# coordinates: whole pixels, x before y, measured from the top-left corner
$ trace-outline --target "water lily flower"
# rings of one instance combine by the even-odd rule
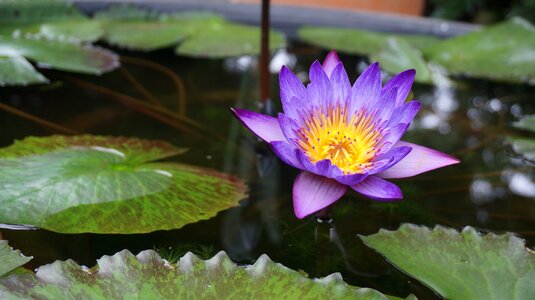
[[[330,51],[322,65],[316,60],[312,65],[309,72],[310,83],[305,87],[297,77],[286,67],[282,68],[279,75],[280,85],[280,96],[284,112],[274,117],[242,109],[232,109],[233,113],[246,127],[263,140],[269,143],[275,154],[286,163],[301,170],[293,185],[293,200],[295,215],[301,219],[330,205],[342,197],[349,188],[373,200],[384,201],[400,200],[403,196],[399,187],[384,179],[404,178],[460,162],[456,158],[432,149],[400,140],[421,106],[420,102],[414,100],[405,102],[415,77],[415,70],[407,70],[395,76],[383,88],[379,63],[373,63],[363,72],[352,86],[343,65],[335,51]]]

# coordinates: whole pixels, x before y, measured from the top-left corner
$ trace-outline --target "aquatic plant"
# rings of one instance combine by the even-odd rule
[[[281,99],[284,112],[273,117],[242,109],[231,109],[235,115],[246,127],[262,139],[268,142],[277,156],[286,163],[303,171],[296,178],[293,189],[293,199],[295,215],[301,218],[327,207],[343,196],[349,187],[368,198],[380,201],[400,200],[403,196],[399,187],[384,179],[410,177],[430,170],[457,163],[457,159],[435,150],[400,140],[421,106],[418,101],[405,102],[415,76],[415,70],[407,70],[397,75],[382,88],[379,63],[372,63],[351,86],[346,72],[335,51],[330,51],[322,65],[317,61],[312,64],[309,75],[311,82],[305,87],[297,77],[285,66],[279,74]]]

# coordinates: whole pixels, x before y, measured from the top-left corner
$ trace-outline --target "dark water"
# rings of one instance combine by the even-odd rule
[[[378,254],[364,246],[356,236],[375,233],[381,228],[394,229],[406,222],[431,226],[439,224],[460,229],[468,224],[486,232],[514,232],[526,240],[528,247],[535,245],[535,176],[533,166],[516,155],[502,140],[509,134],[520,134],[509,126],[519,115],[535,113],[535,88],[519,85],[509,85],[480,81],[458,80],[450,87],[414,86],[414,96],[425,104],[404,139],[452,154],[461,159],[463,163],[404,180],[396,180],[406,196],[402,202],[389,204],[373,202],[350,192],[334,206],[332,223],[317,223],[313,217],[299,221],[293,214],[291,199],[291,186],[297,172],[281,163],[230,115],[229,106],[255,109],[259,93],[256,60],[249,58],[218,60],[200,60],[175,57],[170,50],[143,56],[136,53],[121,53],[138,58],[124,61],[128,75],[119,70],[101,77],[86,76],[50,71],[44,73],[54,81],[50,86],[0,89],[0,101],[80,132],[95,134],[132,136],[150,139],[162,139],[191,149],[188,153],[177,157],[177,161],[209,167],[236,174],[248,182],[251,197],[241,202],[241,206],[220,213],[214,218],[175,230],[136,235],[59,234],[43,230],[20,230],[0,229],[1,236],[25,254],[35,256],[28,267],[35,267],[57,260],[73,259],[81,264],[92,266],[101,255],[109,255],[126,248],[135,253],[145,249],[157,248],[167,257],[176,256],[191,250],[206,258],[223,249],[239,263],[250,263],[263,253],[293,269],[302,270],[312,276],[324,276],[339,271],[349,284],[375,288],[385,293],[402,296],[412,293],[424,299],[435,297],[432,292],[392,267]],[[189,128],[187,132],[156,120],[117,100],[119,92],[140,99],[145,99],[136,84],[143,86],[170,110],[183,112],[190,118],[200,123],[210,135]],[[32,135],[43,136],[58,132],[0,110],[0,146],[8,146],[13,140]],[[291,54],[275,56],[277,61],[297,62],[293,69],[304,76],[314,59],[321,58],[326,54],[313,48],[297,46],[289,50]],[[358,57],[341,57],[353,81],[364,63]],[[148,64],[147,60],[166,66],[180,76],[178,82]],[[275,108],[279,109],[277,77],[274,73],[272,91]],[[111,95],[87,86],[87,82],[116,91]],[[128,80],[129,74],[137,78],[139,83]]]

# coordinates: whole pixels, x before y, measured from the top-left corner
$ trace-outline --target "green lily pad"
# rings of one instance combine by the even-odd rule
[[[320,279],[310,279],[297,272],[270,260],[268,256],[262,255],[252,266],[239,266],[233,263],[223,251],[208,260],[202,260],[191,253],[184,255],[177,264],[170,264],[159,257],[155,251],[150,250],[144,251],[135,256],[125,250],[111,256],[105,256],[97,261],[98,266],[91,269],[81,267],[72,260],[56,262],[40,267],[35,274],[14,274],[0,279],[0,298],[5,299],[138,299],[297,299],[389,299],[384,295],[372,289],[352,287],[344,283],[339,273]]]
[[[176,48],[176,54],[188,56],[215,58],[253,54],[258,54],[260,50],[260,28],[232,23],[219,16],[211,14],[198,12],[184,12],[172,14],[160,14],[127,5],[119,5],[98,13],[95,18],[106,23],[106,32],[103,38],[110,44],[125,48],[146,51],[150,51],[179,44]],[[281,34],[271,31],[270,36],[270,49],[282,48],[285,44],[285,40]]]
[[[506,81],[518,81],[535,83],[535,29],[533,25],[519,17],[503,23],[487,27],[481,30],[440,42],[424,50],[424,55],[432,62],[444,66],[450,73]]]
[[[432,229],[420,226],[405,224],[395,231],[380,230],[377,234],[366,236],[360,236],[366,245],[374,249],[383,255],[392,263],[402,270],[430,287],[447,299],[532,299],[535,294],[535,253],[525,248],[524,241],[510,233],[499,235],[491,234],[481,235],[472,228],[467,227],[460,232],[439,226]]]
[[[25,35],[20,37],[8,36],[0,36],[0,43],[2,46],[0,49],[0,55],[9,56],[23,56],[35,61],[42,67],[54,68],[60,70],[77,72],[97,75],[115,69],[119,64],[117,55],[114,54],[107,50],[97,47],[56,40],[47,39],[38,35],[29,37]]]
[[[31,24],[71,19],[84,19],[85,17],[75,6],[71,1],[55,0],[0,0],[0,27],[4,26]]]
[[[11,85],[23,85],[30,84],[45,83],[49,81],[33,67],[34,66],[23,57],[21,56],[0,56],[0,86]]]
[[[58,232],[69,233],[91,232],[100,233],[138,233],[179,228],[187,224],[210,218],[220,211],[236,205],[245,195],[245,185],[231,176],[213,170],[176,163],[155,161],[178,154],[185,151],[164,142],[124,138],[102,137],[85,135],[72,137],[56,136],[45,138],[28,138],[0,150],[0,188],[2,192],[0,196],[0,223],[31,225]]]
[[[535,132],[535,114],[533,115],[527,115],[523,117],[518,121],[513,123],[513,126],[517,128],[533,132]]]
[[[432,83],[433,79],[433,75],[427,64],[423,58],[421,53],[418,49],[414,48],[407,42],[403,40],[395,38],[390,38],[386,43],[385,47],[375,54],[372,54],[370,58],[373,61],[379,61],[384,70],[392,74],[396,74],[408,69],[416,69],[416,81],[422,83]]]
[[[7,241],[3,240],[0,240],[0,277],[1,277],[12,271],[17,268],[25,264],[33,258],[31,257],[27,257],[23,256],[19,250],[14,250],[9,246]]]
[[[515,152],[520,154],[530,161],[534,161],[535,163],[535,139],[531,138],[523,137],[507,137],[506,142],[510,144]]]

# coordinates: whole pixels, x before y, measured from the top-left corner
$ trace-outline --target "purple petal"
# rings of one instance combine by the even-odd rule
[[[301,109],[305,107],[306,101],[306,90],[304,86],[300,80],[285,66],[283,66],[279,74],[279,78],[280,94],[282,104],[284,112],[293,118],[295,118],[298,116],[297,109]]]
[[[459,160],[444,153],[418,145],[402,141],[399,141],[396,145],[396,147],[401,146],[407,146],[412,148],[412,151],[402,160],[388,169],[376,175],[382,178],[403,178],[412,176],[435,169],[454,164],[459,163]]]
[[[371,112],[377,110],[376,120],[388,120],[391,116],[395,107],[397,91],[395,88],[388,91],[388,92],[381,95],[381,99],[374,104],[370,105]]]
[[[283,141],[275,141],[270,143],[273,151],[282,161],[291,166],[303,170],[304,168],[303,166],[297,158],[297,152],[300,151],[288,143]]]
[[[381,74],[379,64],[376,62],[366,68],[353,85],[351,93],[350,109],[349,111],[350,115],[357,112],[362,108],[367,108],[370,103],[375,103],[379,100],[381,92]]]
[[[399,162],[409,154],[412,150],[412,148],[407,146],[401,146],[390,149],[387,153],[383,154],[377,158],[378,165],[374,166],[373,170],[369,171],[369,175],[378,173],[390,168]],[[380,161],[386,161],[384,163]]]
[[[339,63],[334,69],[330,77],[331,84],[332,88],[333,98],[333,102],[340,105],[344,106],[347,104],[348,98],[351,92],[351,87],[349,79],[346,71],[342,63]]]
[[[296,216],[301,219],[330,205],[343,196],[347,189],[347,186],[341,184],[331,179],[320,176],[307,172],[301,172],[297,177],[294,183],[293,190],[293,197],[294,211]]]
[[[335,68],[340,62],[339,58],[335,50],[333,50],[328,53],[322,65],[322,67],[329,78],[331,78],[331,76],[332,72]]]
[[[288,140],[293,143],[294,140],[298,138],[297,131],[298,131],[300,127],[298,123],[293,119],[282,113],[278,113],[278,121],[281,129],[283,133]]]
[[[258,113],[243,109],[237,109],[231,108],[232,113],[251,131],[255,134],[260,138],[268,142],[277,141],[286,141],[286,138],[283,133],[281,129],[277,118]]]
[[[394,109],[387,126],[391,127],[397,125],[401,123],[410,124],[417,113],[421,107],[421,103],[418,101],[410,101]]]
[[[415,76],[416,71],[414,69],[410,69],[405,71],[398,74],[389,81],[384,87],[382,91],[383,94],[394,88],[397,89],[396,103],[396,107],[402,105],[405,101],[407,97],[410,92]]]
[[[354,190],[368,198],[375,200],[382,201],[390,201],[399,200],[403,198],[402,192],[398,186],[394,184],[375,176],[368,176],[365,180],[358,184],[351,186]]]
[[[392,148],[392,146],[396,144],[407,130],[409,126],[409,124],[401,123],[389,128],[389,132],[385,135],[380,143],[380,149],[379,153],[385,153]]]
[[[312,65],[309,72],[310,82],[307,86],[307,100],[309,106],[315,106],[319,107],[326,108],[335,103],[332,98],[331,87],[331,83],[319,62],[315,61]]]
[[[337,181],[342,184],[350,186],[361,182],[367,178],[368,176],[368,174],[350,174],[348,175],[343,175],[335,177],[333,178]]]

